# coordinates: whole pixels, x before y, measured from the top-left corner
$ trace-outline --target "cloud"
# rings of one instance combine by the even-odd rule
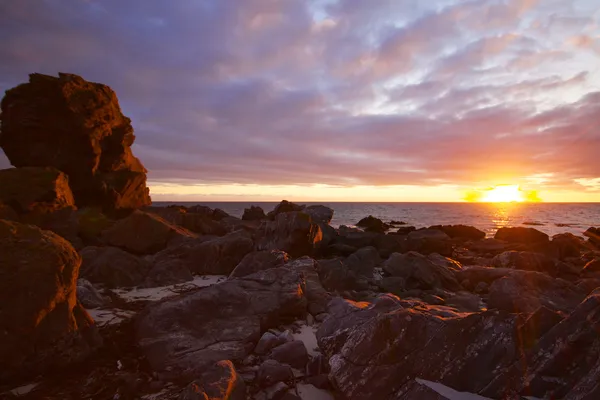
[[[600,177],[600,164],[596,162],[600,139],[596,121],[600,111],[600,78],[594,72],[600,64],[593,50],[600,32],[590,19],[595,4],[583,0],[577,9],[560,1],[500,0],[371,1],[229,0],[163,2],[158,0],[54,1],[0,1],[0,89],[5,90],[26,80],[29,72],[72,72],[111,86],[116,91],[125,114],[132,118],[137,138],[134,150],[150,171],[150,180],[166,184],[373,185],[471,185],[475,182],[520,183],[544,173],[543,187],[566,187]]]

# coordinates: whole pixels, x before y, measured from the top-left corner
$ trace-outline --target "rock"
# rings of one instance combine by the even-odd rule
[[[306,372],[308,376],[319,376],[324,374],[328,374],[329,370],[330,370],[328,361],[326,357],[322,354],[317,354],[311,357],[307,365]]]
[[[245,255],[244,257],[231,273],[229,278],[242,277],[263,270],[280,267],[289,261],[289,255],[282,251],[274,250],[270,251],[267,250],[263,251],[256,251]]]
[[[553,235],[551,243],[553,251],[555,254],[555,256],[561,260],[571,257],[579,257],[581,252],[587,250],[588,247],[583,239],[570,233],[562,233],[562,234]]]
[[[328,246],[323,252],[328,256],[338,256],[347,257],[359,249],[355,247],[340,243],[336,243]]]
[[[115,222],[109,218],[96,208],[85,208],[77,211],[76,217],[77,219],[77,233],[84,243],[89,244],[96,245],[100,244],[101,235],[103,231],[111,227]]]
[[[455,291],[462,288],[456,279],[452,270],[444,266],[434,263],[426,257],[421,254],[414,252],[410,252],[405,254],[393,253],[388,260],[383,263],[383,270],[392,276],[404,278],[407,289],[425,289],[444,288]]]
[[[454,294],[450,296],[445,299],[445,304],[456,308],[461,311],[468,312],[477,312],[481,310],[481,298],[477,295],[462,291]]]
[[[312,205],[307,207],[303,211],[304,213],[308,214],[315,223],[320,223],[329,224],[333,218],[334,210],[328,207],[321,205]]]
[[[84,360],[101,342],[92,319],[76,300],[77,278],[81,261],[78,254],[69,243],[54,233],[31,226],[0,220],[0,330],[2,337],[0,344],[0,384],[15,379],[30,377]]]
[[[296,204],[288,201],[284,200],[278,204],[272,211],[267,214],[267,217],[272,220],[275,220],[278,215],[283,213],[304,211],[305,206]]]
[[[468,249],[474,252],[479,253],[494,254],[498,254],[507,250],[509,246],[506,242],[502,241],[492,238],[487,238],[480,240],[471,242],[467,244]]]
[[[416,228],[413,226],[407,226],[405,227],[400,227],[396,232],[397,235],[407,235],[414,231],[416,231]]]
[[[210,209],[210,211],[206,213],[193,212],[189,210],[196,210],[196,208],[184,209],[186,208],[170,207],[149,207],[145,208],[145,211],[158,216],[171,223],[184,228],[192,232],[204,235],[224,236],[227,232],[227,227],[222,223],[212,218],[214,211]]]
[[[182,228],[178,227],[155,215],[136,210],[127,217],[118,221],[111,227],[103,232],[102,236],[104,241],[109,245],[122,248],[130,252],[138,254],[153,254],[165,248],[173,240],[184,238],[194,238],[194,234]]]
[[[245,256],[253,250],[254,245],[252,239],[242,231],[234,232],[222,237],[200,243],[198,245],[190,247],[188,255],[187,264],[192,272],[197,274],[228,275],[241,263]]]
[[[483,231],[471,226],[461,225],[438,225],[427,228],[430,229],[436,229],[441,231],[447,234],[451,238],[458,238],[468,240],[477,240],[484,239],[486,235]]]
[[[19,218],[19,217],[15,211],[11,207],[4,203],[0,202],[0,219],[5,220],[11,221],[18,222]]]
[[[305,293],[308,303],[308,312],[313,315],[317,315],[323,313],[327,310],[327,306],[331,299],[331,295],[323,288],[318,272],[318,265],[316,261],[308,257],[302,257],[286,264],[285,267],[303,275],[305,279]]]
[[[379,283],[379,287],[380,287],[382,291],[396,295],[400,296],[401,294],[407,290],[406,279],[401,277],[383,277]]]
[[[286,384],[282,382],[279,382],[274,385],[266,389],[265,390],[266,399],[269,400],[279,400],[288,392],[289,388]]]
[[[347,268],[351,270],[360,276],[371,277],[373,276],[374,268],[381,263],[381,259],[377,250],[373,247],[365,247],[358,250],[348,257],[344,262]]]
[[[456,272],[462,271],[463,267],[461,263],[455,260],[448,257],[445,257],[439,254],[433,253],[427,256],[427,259],[437,265],[453,271]]]
[[[19,214],[25,214],[32,213],[41,214],[58,211],[67,208],[75,208],[75,203],[68,178],[65,174],[54,168],[27,167],[0,170],[0,201],[8,205]]]
[[[150,201],[149,192],[146,186],[146,170],[138,159],[132,155],[131,146],[135,139],[130,120],[122,114],[115,93],[107,86],[86,81],[79,76],[60,73],[58,78],[40,74],[31,74],[28,82],[7,91],[1,103],[2,114],[0,144],[12,165],[19,167],[53,167],[65,173],[68,177],[77,207],[94,206],[112,210],[133,209],[148,205]]]
[[[79,235],[79,224],[77,211],[71,208],[64,208],[54,211],[29,213],[21,216],[20,222],[30,225],[35,225],[44,230],[48,230],[54,232],[68,241],[77,249],[83,248],[83,242]]]
[[[275,347],[270,353],[269,358],[284,364],[288,364],[294,368],[303,369],[306,365],[308,361],[308,353],[303,341],[295,340]]]
[[[514,227],[503,227],[498,230],[495,235],[495,239],[502,240],[509,243],[530,244],[537,244],[541,243],[543,244],[549,242],[549,238],[548,235],[534,228]]]
[[[306,312],[307,301],[304,292],[304,280],[302,274],[284,267],[257,272],[259,273],[228,281],[149,306],[138,318],[136,330],[139,347],[154,370],[178,376],[187,376],[201,371],[209,363],[224,359],[242,360],[249,355],[263,332],[286,321],[302,317]]]
[[[87,309],[92,309],[101,307],[107,304],[107,300],[100,294],[90,282],[84,279],[78,279],[76,292],[77,300]]]
[[[279,382],[289,381],[294,379],[294,374],[290,365],[283,364],[275,360],[270,359],[265,361],[259,368],[257,375],[257,382],[259,386],[265,388],[273,385]]]
[[[370,215],[362,219],[356,225],[363,228],[368,232],[384,233],[386,231],[391,227],[386,224],[381,220]]]
[[[494,281],[489,288],[488,307],[516,313],[523,313],[534,312],[537,308],[544,306],[550,309],[565,312],[570,312],[585,298],[586,293],[574,285],[561,279],[554,279],[543,273],[527,271],[515,271],[515,272]]]
[[[584,232],[584,236],[588,237],[589,242],[596,246],[596,247],[600,247],[600,227],[596,228],[597,227],[590,227]]]
[[[330,290],[345,290],[360,289],[364,285],[358,282],[373,279],[374,269],[381,261],[377,250],[373,247],[365,247],[357,251],[344,260],[340,259],[322,260],[318,262],[319,277],[323,285]]]
[[[452,256],[452,244],[448,235],[441,231],[436,229],[419,229],[421,230],[414,231],[408,234],[408,240],[407,242],[409,250],[418,252],[427,255],[433,253],[437,253],[446,256]]]
[[[598,258],[592,260],[586,264],[583,268],[581,272],[583,276],[595,275],[599,273],[600,273],[600,258]]]
[[[282,339],[278,336],[270,332],[265,332],[261,337],[256,346],[253,352],[259,355],[264,355],[268,353],[275,347],[284,343],[285,343],[285,339]]]
[[[379,254],[382,258],[388,258],[391,254],[396,253],[402,253],[408,251],[407,238],[403,236],[391,233],[383,235],[377,235],[374,241],[373,246],[378,250]]]
[[[542,254],[538,253],[522,251],[508,251],[494,257],[492,261],[492,265],[497,268],[509,268],[530,271],[534,271],[546,273],[552,276],[556,276],[558,273],[557,263],[552,259]]]
[[[143,284],[151,266],[148,262],[134,255],[114,247],[97,247],[92,246],[84,248],[80,252],[82,262],[80,276],[94,283],[100,283],[110,288],[139,286]]]
[[[300,257],[304,255],[311,255],[320,245],[322,238],[322,233],[321,229],[317,224],[313,223],[310,216],[301,212],[285,212],[283,213],[277,213],[274,221],[267,221],[262,224],[257,233],[258,238],[257,245],[258,250],[279,250],[287,252],[292,257]]]
[[[244,209],[244,214],[243,212],[242,220],[247,221],[255,221],[262,220],[267,218],[262,208],[257,206],[252,206],[249,208]]]
[[[232,362],[228,360],[218,362],[203,372],[200,378],[189,385],[180,395],[179,400],[246,400],[246,386],[243,380],[238,374]]]

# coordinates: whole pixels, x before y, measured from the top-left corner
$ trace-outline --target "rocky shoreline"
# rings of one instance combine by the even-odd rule
[[[122,114],[113,90],[66,73],[56,78],[33,73],[29,82],[8,91],[2,102],[0,145],[15,167],[0,172],[0,399],[178,399],[290,400],[297,399],[519,399],[523,398],[582,399],[600,398],[600,228],[590,227],[582,238],[571,234],[548,235],[533,228],[501,228],[492,239],[474,227],[457,225],[419,229],[367,216],[354,227],[330,227],[334,210],[324,206],[305,206],[284,201],[268,214],[259,207],[248,208],[240,219],[219,210],[201,206],[152,207],[146,183],[146,169],[131,152],[134,136],[129,119]]]

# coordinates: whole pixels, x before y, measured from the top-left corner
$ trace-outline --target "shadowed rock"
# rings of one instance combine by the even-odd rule
[[[458,238],[471,240],[475,240],[484,239],[486,235],[483,231],[471,226],[461,225],[438,225],[429,227],[429,229],[436,229],[441,231],[447,234],[451,238]]]
[[[304,255],[312,255],[320,245],[323,237],[321,228],[313,222],[310,216],[302,212],[286,212],[277,214],[274,221],[264,221],[257,233],[258,238],[257,243],[258,250],[279,250],[287,252],[292,257],[300,257]]]
[[[100,283],[105,285],[110,288],[123,287],[129,287],[142,285],[150,269],[150,264],[145,260],[118,248],[112,247],[97,247],[91,246],[82,249],[80,253],[82,261],[80,276],[94,283]]]
[[[246,400],[246,386],[244,381],[238,374],[232,362],[228,360],[223,360],[212,365],[203,372],[200,378],[191,383],[180,395],[179,400]]]
[[[267,216],[265,215],[264,211],[261,207],[255,206],[251,206],[250,208],[246,208],[243,213],[242,220],[247,221],[254,221],[266,219]]]
[[[77,207],[98,206],[109,210],[133,209],[150,204],[149,190],[146,186],[146,170],[138,159],[132,155],[131,146],[135,139],[130,120],[122,114],[116,95],[108,86],[87,81],[76,75],[60,73],[58,77],[36,74],[30,74],[28,82],[7,91],[0,106],[2,110],[0,144],[11,164],[17,167],[54,167],[68,175]]]
[[[276,250],[269,251],[258,251],[247,254],[240,262],[230,274],[230,278],[241,277],[249,275],[259,271],[282,266],[289,260],[288,254],[284,252]]]
[[[510,243],[529,244],[543,244],[549,242],[549,237],[548,235],[533,228],[515,227],[503,227],[498,230],[495,235],[495,239],[502,240]]]

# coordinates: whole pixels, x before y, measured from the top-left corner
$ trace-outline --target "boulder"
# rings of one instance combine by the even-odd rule
[[[543,306],[553,310],[564,312],[570,312],[584,299],[587,293],[579,287],[561,279],[554,279],[543,273],[527,271],[515,271],[515,272],[494,281],[489,288],[489,292],[487,304],[489,309],[498,309],[516,313],[530,313]]]
[[[90,282],[84,279],[78,279],[77,282],[77,289],[76,287],[77,298],[81,305],[87,309],[92,309],[101,307],[107,304],[108,301],[102,296]]]
[[[381,220],[370,215],[362,219],[356,224],[359,227],[364,228],[365,231],[370,232],[383,233],[388,230],[390,226],[386,224]]]
[[[192,232],[204,235],[211,235],[222,236],[227,233],[227,229],[224,224],[212,218],[213,210],[208,213],[192,212],[198,208],[193,207],[186,209],[183,207],[170,207],[149,207],[145,208],[145,211],[159,216],[170,223],[184,228]]]
[[[13,208],[4,203],[0,202],[0,219],[5,220],[18,222],[19,218],[18,214],[15,212]]]
[[[246,254],[244,257],[231,273],[229,278],[241,277],[252,274],[259,271],[282,266],[289,261],[289,255],[283,251],[273,250],[270,251],[267,250],[263,251],[257,251]]]
[[[11,164],[17,167],[53,167],[65,173],[68,177],[77,207],[96,206],[110,210],[133,209],[148,205],[150,201],[149,192],[146,186],[146,170],[138,159],[132,155],[131,146],[135,139],[130,120],[122,114],[115,93],[107,86],[86,81],[77,75],[60,73],[58,78],[40,74],[31,74],[28,82],[7,91],[1,103],[2,114],[0,144]]]
[[[588,262],[583,268],[581,272],[583,276],[593,276],[599,274],[600,274],[600,258],[596,258]]]
[[[402,253],[408,251],[407,239],[405,236],[399,235],[392,233],[377,235],[374,241],[373,246],[378,250],[379,254],[382,258],[388,258],[391,254],[396,253]]]
[[[270,358],[260,365],[257,374],[257,382],[259,386],[265,388],[273,385],[279,382],[289,381],[294,379],[293,371],[290,365],[284,364]]]
[[[68,177],[57,169],[48,167],[25,167],[0,170],[0,201],[8,205],[19,214],[37,213],[36,214],[53,212],[67,208],[75,208],[75,201],[69,183]]]
[[[460,290],[461,286],[456,279],[453,269],[448,268],[448,266],[433,262],[421,253],[411,252],[405,254],[395,253],[390,256],[390,258],[383,263],[383,270],[391,276],[405,279],[407,289],[424,289],[445,288],[453,291]]]
[[[253,250],[254,245],[252,240],[247,234],[242,231],[234,232],[222,237],[206,241],[190,247],[187,256],[187,266],[192,272],[197,274],[228,275],[241,263],[245,256]]]
[[[418,252],[425,255],[433,253],[437,253],[446,256],[451,256],[453,248],[450,237],[445,233],[436,229],[419,229],[408,234],[407,246],[409,250]]]
[[[84,360],[101,342],[92,319],[77,301],[77,278],[81,262],[80,257],[69,243],[54,233],[31,226],[0,220],[0,330],[2,337],[0,344],[0,384],[13,379],[29,377]]]
[[[278,215],[282,213],[295,212],[303,211],[306,207],[304,205],[300,205],[290,202],[286,200],[282,200],[274,209],[267,214],[267,217],[272,220],[275,220]]]
[[[505,227],[498,229],[494,238],[500,240],[510,243],[515,243],[528,245],[535,244],[544,244],[549,242],[549,236],[546,234],[534,228],[516,227]]]
[[[313,222],[310,216],[302,212],[286,212],[276,214],[274,221],[264,221],[257,233],[257,250],[279,250],[287,252],[292,257],[300,257],[306,255],[311,255],[319,247],[323,237],[321,228]]]
[[[285,343],[285,339],[270,332],[265,332],[261,337],[258,342],[253,352],[258,355],[265,355],[271,351],[274,348],[284,343]]]
[[[413,226],[407,226],[403,227],[400,227],[395,233],[395,234],[400,235],[407,235],[414,231],[416,231],[416,228]]]
[[[580,253],[588,249],[588,246],[583,239],[570,233],[562,233],[553,236],[551,242],[552,251],[556,257],[562,260],[571,257],[579,257]]]
[[[456,238],[468,240],[478,240],[486,238],[486,233],[472,226],[460,225],[436,225],[428,228],[429,229],[436,229],[441,231],[447,234],[451,238]]]
[[[257,206],[252,206],[249,208],[244,209],[244,214],[243,212],[242,220],[247,221],[255,221],[262,220],[267,218],[262,208]]]
[[[118,248],[112,247],[100,247],[90,246],[83,248],[80,252],[82,263],[80,273],[80,277],[88,280],[93,283],[100,283],[109,288],[141,286],[143,284],[150,270],[151,264],[143,259]]]
[[[202,373],[200,378],[191,383],[180,395],[179,400],[246,400],[246,385],[244,381],[237,372],[232,362],[228,360],[224,360],[216,363],[208,368]]]
[[[269,353],[269,358],[298,369],[304,369],[308,361],[308,353],[306,347],[302,341],[296,340],[279,345]]]
[[[306,312],[307,301],[304,292],[304,279],[302,274],[287,268],[281,267],[258,272],[252,275],[228,281],[149,306],[138,318],[136,329],[138,345],[153,369],[158,372],[171,374],[175,376],[188,376],[204,369],[209,363],[225,359],[241,361],[249,355],[264,331],[303,316]]]
[[[589,242],[596,246],[596,247],[600,247],[600,227],[590,227],[584,232],[584,236],[588,237]]]
[[[534,271],[546,273],[552,276],[556,276],[558,272],[558,267],[555,260],[539,253],[520,251],[508,251],[495,256],[492,261],[492,265],[497,268],[509,268],[530,271]]]
[[[81,249],[83,246],[83,242],[79,235],[79,227],[78,212],[71,208],[64,208],[59,210],[44,212],[37,212],[21,215],[20,222],[30,225],[35,225],[44,230],[48,230],[54,232],[68,241],[77,249]]]
[[[316,261],[308,257],[302,257],[286,264],[284,267],[301,274],[302,274],[305,280],[305,295],[307,299],[308,307],[308,312],[312,315],[318,315],[327,311],[327,305],[331,299],[331,295],[323,288],[318,272],[318,265]]]
[[[328,207],[321,205],[312,205],[307,207],[303,211],[304,213],[308,214],[315,223],[320,223],[329,224],[333,218],[334,210]]]
[[[174,225],[156,215],[136,210],[127,217],[118,221],[108,229],[103,232],[102,237],[106,244],[113,246],[122,248],[127,251],[137,254],[153,254],[165,248],[173,240],[185,238],[195,238],[194,234],[180,227]]]

